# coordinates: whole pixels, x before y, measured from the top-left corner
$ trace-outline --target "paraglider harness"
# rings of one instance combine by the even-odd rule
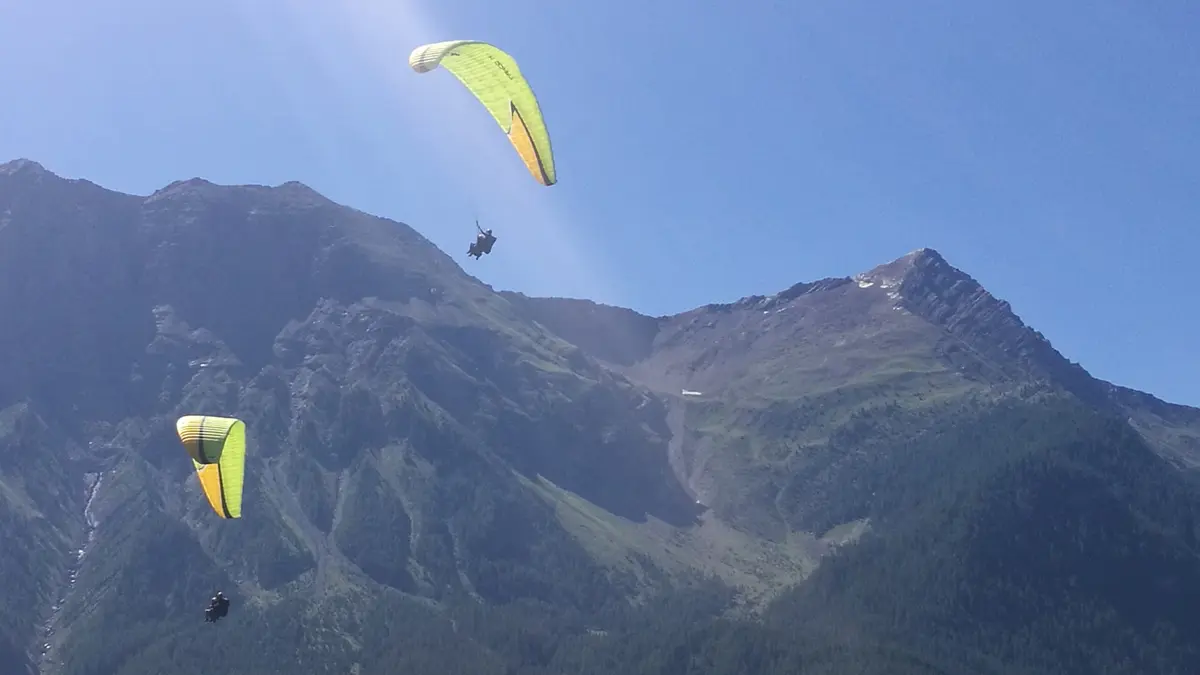
[[[473,256],[478,260],[482,255],[490,253],[497,238],[492,234],[490,229],[486,231],[482,230],[476,220],[476,227],[478,231],[476,241],[471,244],[468,250],[468,256]]]
[[[228,612],[229,606],[229,602],[228,598],[219,593],[213,597],[209,607],[205,611],[205,622],[215,622],[221,618],[225,617]]]

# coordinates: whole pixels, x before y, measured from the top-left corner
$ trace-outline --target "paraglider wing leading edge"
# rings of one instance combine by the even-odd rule
[[[441,66],[452,73],[485,107],[506,134],[535,180],[546,186],[553,185],[557,180],[550,139],[537,98],[512,57],[495,46],[479,41],[455,40],[424,45],[414,49],[409,58],[410,67],[417,73],[427,73]]]

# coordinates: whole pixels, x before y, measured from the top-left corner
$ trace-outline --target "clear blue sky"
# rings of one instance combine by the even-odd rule
[[[1200,2],[1178,1],[880,1],[514,0],[212,0],[184,3],[161,0],[40,0],[0,6],[0,160],[26,156],[67,177],[86,177],[112,189],[145,194],[175,179],[199,176],[221,183],[303,181],[338,201],[408,223],[492,285],[537,294],[586,296],[656,314],[783,288],[797,281],[853,274],[922,246],[934,247],[997,294],[1066,354],[1099,376],[1176,401],[1200,406],[1200,307],[1195,288],[1200,252]],[[534,184],[493,122],[447,72],[414,75],[405,63],[412,46],[459,37],[491,41],[511,51],[535,86],[553,136],[560,183],[550,189]],[[502,236],[495,255],[478,262],[462,257],[477,216]]]

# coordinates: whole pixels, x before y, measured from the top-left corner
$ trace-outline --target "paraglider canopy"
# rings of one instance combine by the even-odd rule
[[[506,134],[535,180],[546,186],[554,185],[557,181],[550,139],[536,96],[511,56],[493,45],[479,41],[453,40],[423,45],[413,50],[409,58],[410,67],[417,73],[427,73],[441,66],[452,73],[487,109]]]
[[[201,486],[213,509],[221,518],[241,518],[241,513],[246,445],[245,440],[245,425],[241,420],[234,418],[194,415],[179,417],[176,424],[178,436],[192,460]]]

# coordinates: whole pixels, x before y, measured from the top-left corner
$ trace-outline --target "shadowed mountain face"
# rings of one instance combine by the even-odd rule
[[[143,198],[63,179],[24,159],[0,166],[0,312],[0,440],[0,574],[10,610],[0,621],[0,660],[19,673],[265,673],[300,666],[313,672],[706,673],[768,672],[982,672],[1136,672],[1150,663],[1169,673],[1200,645],[1163,588],[1192,589],[1196,549],[1190,468],[1200,461],[1200,412],[1093,379],[970,278],[926,248],[852,278],[802,283],[780,293],[658,318],[583,301],[492,292],[407,226],[336,205],[301,184],[227,187],[190,179]],[[223,522],[207,506],[173,426],[182,414],[235,415],[250,433],[243,519]],[[200,621],[205,601],[218,586],[233,598],[230,616],[215,626]],[[761,620],[719,618],[731,596],[738,616],[762,609]],[[677,595],[703,575],[702,592]],[[788,626],[802,626],[806,639],[787,638]],[[1098,580],[1121,577],[1121,594]]]

